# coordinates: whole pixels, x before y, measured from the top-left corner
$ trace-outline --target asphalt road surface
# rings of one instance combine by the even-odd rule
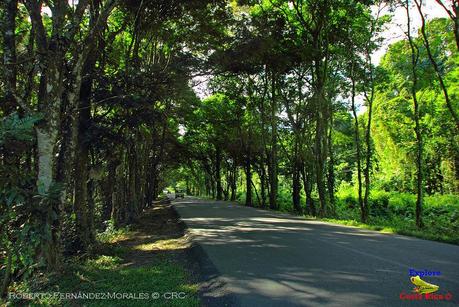
[[[260,306],[429,306],[459,305],[459,246],[429,241],[403,236],[386,234],[305,219],[295,216],[245,207],[228,203],[187,198],[174,201],[174,206],[187,226],[193,239],[204,252],[203,254],[213,269],[208,271],[206,291],[202,295],[205,304],[212,305],[212,299],[221,296],[232,297],[225,303],[220,302],[213,305]],[[440,276],[424,277],[425,281],[439,286],[438,294],[452,294],[452,299],[448,301],[432,300],[409,300],[400,298],[401,294],[412,294],[413,287],[409,274],[410,269],[442,272]]]

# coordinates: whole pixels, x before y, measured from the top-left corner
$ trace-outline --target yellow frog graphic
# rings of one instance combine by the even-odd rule
[[[432,284],[426,282],[422,280],[419,276],[415,276],[410,278],[411,282],[416,286],[413,291],[422,294],[431,293],[436,292],[439,288],[439,286]]]

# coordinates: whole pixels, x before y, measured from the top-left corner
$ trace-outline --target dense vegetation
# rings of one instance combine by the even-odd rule
[[[76,3],[63,0],[4,0],[1,5],[2,48],[0,126],[0,216],[1,294],[5,296],[11,283],[23,281],[40,271],[57,272],[71,256],[90,254],[98,243],[98,233],[135,223],[166,186],[183,187],[187,194],[239,201],[246,205],[293,212],[321,218],[355,220],[373,226],[450,242],[459,243],[459,86],[459,6],[436,0],[448,17],[427,20],[422,1],[322,0],[226,1],[222,0],[160,1],[126,0],[81,0]],[[392,18],[388,8],[400,7],[406,15],[405,38],[391,45],[378,65],[372,56],[384,43],[383,30]],[[421,29],[413,29],[412,19],[422,17]],[[88,274],[95,274],[94,263],[89,260]]]

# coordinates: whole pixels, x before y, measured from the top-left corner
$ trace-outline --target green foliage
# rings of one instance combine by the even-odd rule
[[[42,235],[40,231],[41,224],[32,215],[37,200],[31,190],[34,183],[33,172],[23,172],[18,164],[14,163],[15,157],[31,149],[34,125],[40,120],[40,116],[30,116],[20,117],[17,113],[13,113],[8,116],[2,118],[0,122],[0,155],[3,155],[3,161],[0,165],[0,207],[0,247],[1,263],[0,276],[14,272],[22,272],[22,277],[28,277],[33,269],[36,259],[34,258],[35,250],[40,243]],[[7,266],[11,260],[11,267]]]
[[[402,192],[413,192],[415,179],[415,141],[413,111],[413,104],[410,93],[411,75],[411,59],[407,40],[402,40],[391,45],[380,62],[374,114],[375,124],[372,132],[377,156],[377,169],[375,173],[375,184],[377,188]],[[420,37],[416,37],[415,42],[419,49],[418,86],[417,95],[420,101],[421,125],[424,140],[425,189],[428,194],[458,192],[457,180],[453,174],[454,170],[453,161],[457,160],[459,154],[457,128],[447,108],[434,71],[431,65],[425,48]],[[444,78],[452,81],[447,83],[448,92],[455,93],[458,84],[453,79],[457,73],[458,65],[456,60],[458,53],[451,30],[452,22],[444,17],[428,22],[426,26],[433,55],[440,66]]]
[[[425,227],[419,231],[415,225],[415,210],[416,196],[408,193],[390,192],[379,190],[375,190],[371,192],[370,203],[370,216],[368,224],[362,227],[373,229],[379,228],[390,229],[394,232],[402,234],[412,235],[423,238],[459,244],[459,196],[455,195],[434,195],[425,197],[425,202],[423,212]],[[345,223],[345,225],[362,226],[357,222],[360,214],[356,195],[354,188],[348,186],[340,189],[338,193],[337,213],[334,222]]]
[[[45,259],[41,244],[56,237],[55,256],[90,250],[94,232],[98,240],[108,243],[124,240],[132,234],[128,227],[121,227],[136,220],[165,187],[184,189],[194,194],[244,201],[251,199],[254,206],[270,206],[289,212],[293,211],[292,199],[300,200],[298,211],[305,209],[306,195],[317,204],[319,193],[322,212],[353,225],[360,215],[357,194],[357,164],[369,158],[370,205],[369,227],[380,228],[457,243],[459,136],[420,35],[414,38],[419,53],[417,94],[419,98],[425,179],[424,229],[416,230],[414,223],[416,158],[410,47],[405,39],[391,45],[377,68],[368,61],[384,39],[380,34],[390,15],[375,19],[373,1],[297,1],[275,0],[251,1],[135,1],[117,1],[107,20],[94,27],[95,17],[103,18],[103,2],[77,2],[53,10],[64,9],[65,13],[45,13],[54,1],[19,1],[13,31],[15,40],[9,44],[1,37],[1,55],[7,57],[8,48],[15,49],[16,58],[1,67],[0,124],[0,276],[19,280],[31,272]],[[123,267],[120,247],[114,255],[101,255],[84,263],[73,263],[68,277],[62,281],[62,289],[70,290],[83,284],[83,288],[128,290],[116,282],[122,279],[135,290],[183,283],[183,270],[166,262],[143,268]],[[426,29],[434,56],[456,109],[459,96],[459,60],[451,19],[437,18],[428,22]],[[37,144],[35,126],[57,135],[46,147]],[[351,87],[358,98],[357,129],[350,111]],[[51,188],[42,192],[37,171],[44,170],[52,181]],[[26,7],[34,3],[44,7],[41,15]],[[360,134],[359,152],[361,161],[357,161],[355,131]],[[80,22],[74,6],[84,3]],[[20,104],[8,95],[9,90],[22,99]],[[372,119],[368,111],[375,88]],[[373,123],[371,132],[364,129],[371,118]],[[183,304],[198,304],[193,298]],[[84,84],[73,92],[80,79]],[[1,10],[2,20],[9,12]],[[197,83],[204,84],[207,95]],[[42,304],[60,304],[58,300]]]
[[[29,142],[33,140],[34,136],[34,125],[43,117],[36,115],[29,115],[25,117],[20,117],[17,113],[13,113],[8,116],[2,118],[0,122],[0,145],[4,145],[5,143],[14,141],[23,142]]]

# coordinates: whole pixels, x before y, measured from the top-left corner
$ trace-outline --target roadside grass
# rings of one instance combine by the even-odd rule
[[[169,253],[184,248],[185,241],[177,238],[159,240],[150,244],[136,244],[137,233],[126,228],[116,230],[110,229],[97,236],[98,244],[89,256],[83,259],[74,258],[66,262],[64,271],[60,274],[50,275],[44,275],[11,287],[11,293],[46,293],[46,296],[32,300],[10,300],[8,304],[14,306],[89,306],[95,307],[116,306],[182,306],[191,307],[200,305],[198,298],[198,285],[192,282],[188,271],[180,264],[173,260]],[[185,299],[170,299],[163,294],[172,292],[184,293]],[[136,263],[134,258],[140,254],[145,260],[145,254],[152,261]],[[64,299],[66,294],[74,295],[79,299]],[[101,297],[105,296],[105,299],[97,299],[93,297],[97,294]],[[84,298],[84,295],[92,295],[92,298]],[[159,292],[160,298],[153,298]],[[118,298],[112,298],[115,292]],[[119,298],[124,294],[125,298]],[[107,299],[108,294],[112,296]]]
[[[417,238],[453,244],[459,244],[459,233],[453,234],[446,232],[439,232],[426,226],[421,229],[417,228],[414,222],[404,221],[400,221],[396,222],[392,221],[376,221],[372,223],[362,223],[354,219],[321,218],[305,215],[306,218],[342,225],[356,227],[369,230],[378,231],[382,233],[397,234],[415,237]]]
[[[317,218],[309,216],[304,216],[309,219],[313,219],[340,225],[351,226],[365,229],[377,231],[384,233],[397,233],[395,229],[392,227],[383,226],[367,224],[359,222],[355,220],[343,220],[331,218]]]
[[[350,225],[362,228],[410,236],[424,239],[437,241],[454,244],[459,244],[459,195],[429,195],[424,198],[422,217],[424,226],[420,229],[416,226],[415,219],[416,195],[408,193],[391,192],[380,190],[371,191],[369,202],[369,215],[367,224],[360,223],[360,211],[355,189],[352,187],[340,189],[337,194],[335,213],[329,221],[341,224]]]
[[[189,242],[185,241],[187,240],[183,238],[179,238],[177,239],[158,240],[158,241],[152,243],[140,244],[135,246],[134,249],[139,250],[145,251],[160,250],[174,250],[186,248],[190,246]]]

